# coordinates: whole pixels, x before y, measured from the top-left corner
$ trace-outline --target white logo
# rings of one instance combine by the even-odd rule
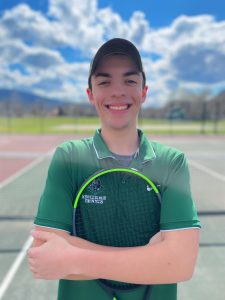
[[[154,189],[148,185],[147,186],[147,191],[150,191]],[[160,187],[160,184],[157,184],[157,187]]]
[[[84,200],[86,204],[103,204],[106,199],[106,196],[89,195],[82,195],[82,199]]]
[[[151,191],[153,188],[148,185],[147,186],[147,191]]]

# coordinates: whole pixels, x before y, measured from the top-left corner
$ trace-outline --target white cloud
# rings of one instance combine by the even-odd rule
[[[46,70],[46,68],[57,65],[61,65],[64,61],[60,54],[56,51],[40,48],[36,48],[34,49],[29,49],[26,54],[22,59],[21,62],[26,66],[28,66],[37,69],[42,69]]]
[[[145,18],[145,14],[144,13],[140,11],[135,11],[137,12],[134,12],[130,19],[128,28],[129,28],[128,34],[128,38],[134,42],[141,50],[142,47],[142,43],[143,43],[146,36],[150,31],[149,23],[148,22]]]
[[[11,65],[17,63],[21,63],[25,67],[32,67],[36,69],[41,69],[39,68],[45,69],[53,65],[61,64],[64,61],[61,55],[58,51],[45,48],[37,47],[30,47],[25,44],[21,41],[17,40],[7,40],[4,42],[0,43],[0,62],[5,65]]]
[[[154,104],[164,103],[173,89],[182,86],[204,89],[205,87],[216,88],[224,84],[225,54],[225,21],[216,21],[213,16],[203,15],[193,17],[183,16],[177,17],[169,27],[152,29],[143,11],[135,11],[128,21],[123,20],[121,16],[109,7],[98,9],[97,0],[73,0],[69,1],[59,0],[50,0],[47,15],[32,9],[27,4],[20,4],[11,9],[4,12],[0,20],[0,59],[1,67],[0,72],[1,86],[30,89],[44,95],[74,100],[84,99],[90,59],[99,46],[107,39],[115,37],[122,37],[127,38],[134,42],[142,52],[147,79],[150,88],[149,101]],[[71,51],[79,51],[87,61],[77,62],[68,62],[65,55],[67,47]]]
[[[23,56],[26,50],[26,46],[20,41],[15,41],[8,39],[9,40],[4,40],[1,42],[0,43],[0,63],[3,65],[7,65],[19,62]]]
[[[63,30],[67,41],[67,45],[81,50],[86,56],[90,55],[95,48],[99,46],[103,41],[102,37],[103,35],[103,29],[101,24],[97,20],[97,0],[86,0],[82,1],[76,0],[67,1],[61,0],[49,0],[49,10],[48,15],[53,18],[54,21],[59,24]]]
[[[7,36],[13,40],[16,39],[23,41],[30,44],[50,46],[50,44],[57,45],[58,34],[56,34],[57,31],[54,23],[50,23],[48,19],[39,12],[33,10],[28,6],[24,4],[20,4],[9,10],[4,13],[0,23],[2,28],[7,32]]]
[[[65,22],[72,19],[78,20],[81,16],[86,16],[84,22],[89,24],[94,22],[97,12],[97,1],[95,0],[87,0],[83,1],[77,0],[70,0],[69,2],[62,0],[49,0],[49,9],[48,13],[49,15],[54,17]]]
[[[111,8],[108,7],[100,10],[99,11],[97,17],[103,28],[105,38],[108,39],[118,36],[122,37],[127,35],[128,30],[128,24],[125,23],[127,22],[123,22],[123,21],[119,14],[113,12]]]
[[[185,45],[179,49],[179,50],[171,56],[171,67],[175,70],[177,78],[187,81],[194,81],[207,84],[220,82],[224,80],[225,68],[225,52],[223,52],[219,49],[214,49],[209,45],[194,45],[190,42],[189,45]]]

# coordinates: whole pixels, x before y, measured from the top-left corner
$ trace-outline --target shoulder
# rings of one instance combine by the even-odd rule
[[[78,150],[77,151],[86,149],[90,149],[90,147],[93,143],[93,138],[85,138],[87,139],[73,140],[69,140],[64,142],[57,147],[57,149],[59,149],[67,153],[70,153],[72,151]]]
[[[189,184],[190,175],[189,170],[188,161],[185,154],[180,150],[176,148],[160,143],[156,141],[150,141],[151,145],[155,153],[155,159],[151,163],[149,168],[152,172],[152,176],[162,187],[162,194],[165,189],[172,185],[176,184],[180,186],[178,190]]]
[[[182,151],[178,149],[159,142],[152,140],[154,141],[149,141],[155,153],[156,157],[157,158],[161,160],[163,159],[164,160],[170,162],[185,156],[185,155]]]
[[[72,163],[76,161],[77,164],[80,161],[84,161],[86,157],[87,158],[92,156],[90,155],[92,146],[93,140],[92,138],[85,138],[87,139],[73,140],[69,140],[64,142],[57,146],[54,153],[52,160],[54,162],[60,161],[63,162],[63,161],[71,164]]]
[[[178,149],[161,143],[157,141],[152,141],[150,142],[155,153],[155,158],[153,162],[152,163],[152,167],[153,165],[155,170],[156,169],[160,170],[160,172],[164,174],[168,174],[177,173],[178,170],[181,170],[185,172],[188,171],[188,161],[186,156],[185,153]]]
[[[93,142],[93,138],[85,138],[87,139],[73,140],[69,140],[64,142],[57,147],[55,153],[57,155],[61,155],[65,157],[69,157],[73,156],[75,157],[88,155],[87,154],[91,151]]]

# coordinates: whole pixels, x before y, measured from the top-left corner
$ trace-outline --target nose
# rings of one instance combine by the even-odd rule
[[[123,84],[119,83],[116,83],[112,86],[111,95],[113,98],[117,98],[124,97],[126,94],[125,89]]]

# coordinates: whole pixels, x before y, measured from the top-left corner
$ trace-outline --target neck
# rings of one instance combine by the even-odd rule
[[[116,131],[113,128],[113,130],[102,128],[101,133],[102,136],[110,151],[116,154],[123,155],[130,155],[134,154],[137,150],[139,146],[139,140],[137,128],[122,130],[120,129]]]

